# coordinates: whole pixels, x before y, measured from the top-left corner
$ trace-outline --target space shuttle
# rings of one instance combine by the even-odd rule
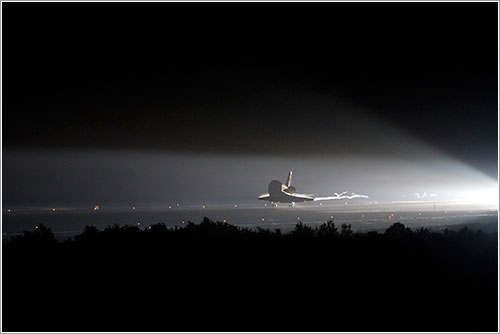
[[[265,194],[258,197],[259,200],[268,201],[277,206],[278,203],[289,203],[292,208],[296,202],[314,201],[314,197],[310,195],[303,194],[299,194],[296,188],[291,185],[292,179],[292,171],[290,171],[285,184],[277,180],[273,180],[269,183],[268,188],[268,194]]]

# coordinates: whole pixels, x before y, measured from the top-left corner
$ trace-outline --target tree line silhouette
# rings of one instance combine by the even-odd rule
[[[41,224],[3,245],[3,331],[497,331],[498,316],[497,301],[497,234],[463,228],[457,231],[434,232],[424,228],[413,230],[398,222],[393,224],[384,232],[355,233],[349,224],[342,224],[339,229],[331,220],[314,228],[300,223],[289,234],[260,228],[252,230],[205,218],[200,224],[188,223],[183,227],[170,228],[161,223],[142,229],[136,226],[111,226],[102,230],[89,226],[72,238],[58,242],[49,228]]]

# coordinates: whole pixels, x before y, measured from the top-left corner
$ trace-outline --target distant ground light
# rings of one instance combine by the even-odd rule
[[[11,207],[3,211],[9,214],[4,216],[3,223],[3,230],[5,238],[33,229],[34,224],[43,221],[44,225],[50,227],[59,238],[80,233],[86,225],[92,225],[101,230],[115,222],[119,225],[135,225],[146,229],[150,226],[161,222],[170,227],[183,225],[188,222],[200,223],[205,215],[215,221],[223,222],[242,227],[251,228],[279,229],[283,232],[291,231],[298,221],[310,226],[317,226],[331,219],[337,224],[349,223],[354,231],[383,230],[393,223],[399,221],[411,228],[426,227],[439,227],[462,223],[493,222],[498,222],[497,209],[487,209],[476,207],[466,209],[460,205],[450,206],[445,210],[434,211],[433,204],[422,203],[419,207],[414,204],[410,205],[394,204],[384,206],[362,205],[350,206],[349,209],[342,205],[321,206],[307,206],[295,208],[283,207],[267,207],[259,206],[239,208],[235,211],[232,204],[224,207],[196,208],[168,210],[166,206],[162,209],[152,210],[143,209],[132,213],[129,206],[119,209],[107,207],[97,215],[90,215],[92,208],[82,209],[61,208],[61,213],[56,215],[47,215],[47,211],[41,208],[28,210],[21,208],[14,213]],[[396,210],[387,212],[391,208]]]

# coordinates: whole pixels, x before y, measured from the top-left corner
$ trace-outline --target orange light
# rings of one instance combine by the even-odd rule
[[[392,216],[390,216],[388,217],[389,221],[392,219]]]

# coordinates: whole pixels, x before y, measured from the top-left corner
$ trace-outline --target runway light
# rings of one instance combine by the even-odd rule
[[[167,207],[170,209],[173,207],[170,205]]]
[[[475,189],[471,189],[463,190],[457,195],[460,199],[467,203],[473,204],[490,205],[498,206],[499,200],[499,196],[498,187],[496,182],[492,182],[489,186],[482,186]]]
[[[349,204],[346,202],[343,204],[347,206]]]
[[[334,217],[333,214],[332,216],[331,214],[330,219],[332,219],[333,221]]]
[[[98,211],[100,209],[99,205],[95,205],[94,207],[94,211]]]
[[[223,222],[226,223],[226,219],[224,219]]]
[[[392,218],[392,216],[389,216],[388,219],[390,222]]]
[[[423,214],[421,213],[417,214],[420,216]]]
[[[322,206],[322,203],[320,201],[319,205]]]
[[[139,227],[141,223],[139,222],[137,224]]]
[[[136,210],[136,207],[134,206],[132,206],[132,210]]]
[[[202,208],[205,209],[207,207],[204,205],[202,205]]]
[[[261,218],[261,220],[263,223],[265,219],[263,218]]]
[[[394,216],[394,213],[392,213],[391,216]]]
[[[239,206],[235,204],[234,207],[237,208]]]
[[[57,210],[54,208],[51,210],[54,212]]]
[[[40,227],[36,226],[35,225],[35,229],[38,229]]]
[[[186,222],[184,220],[180,223],[184,224]]]
[[[7,212],[9,212],[9,213],[13,211],[10,209],[8,209]]]
[[[364,213],[363,215],[361,215],[362,218],[366,218],[365,217]]]
[[[179,206],[179,203],[177,203],[176,206]]]
[[[300,218],[301,217],[297,217],[298,221]]]

